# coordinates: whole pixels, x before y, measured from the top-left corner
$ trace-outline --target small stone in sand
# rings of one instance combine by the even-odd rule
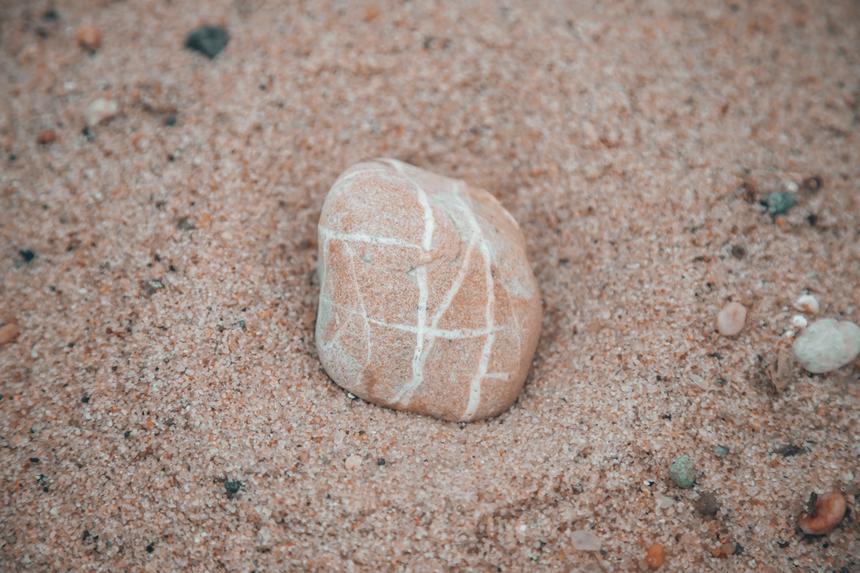
[[[723,307],[719,312],[717,318],[717,330],[724,336],[734,336],[740,333],[744,326],[747,314],[747,309],[739,303],[735,302],[730,302]]]
[[[807,314],[817,314],[819,311],[819,303],[816,296],[806,293],[798,297],[793,306],[796,309]]]
[[[572,543],[576,550],[583,551],[595,552],[600,550],[602,545],[602,540],[590,530],[577,530],[572,532],[571,537]]]
[[[669,471],[669,475],[673,482],[679,487],[683,489],[688,489],[692,488],[696,480],[696,471],[692,459],[687,455],[682,455],[675,459],[671,465]]]
[[[201,26],[189,33],[184,44],[186,48],[200,53],[213,60],[227,45],[229,41],[229,34],[224,28],[217,26]]]
[[[840,321],[830,318],[817,320],[805,330],[794,342],[793,349],[795,357],[806,370],[813,373],[825,373],[842,367],[852,362],[860,351],[860,327],[849,321]]]
[[[18,338],[20,332],[19,326],[16,321],[14,319],[0,326],[0,347],[13,342]]]
[[[774,217],[787,213],[796,203],[796,193],[788,191],[786,192],[774,192],[768,195],[766,202],[769,214]]]
[[[53,143],[57,140],[57,135],[55,131],[51,129],[43,130],[37,137],[37,142],[41,145],[49,145]]]
[[[655,543],[648,547],[646,552],[645,561],[648,567],[652,570],[657,570],[666,562],[666,550],[664,545]]]
[[[834,490],[819,497],[814,492],[810,497],[808,504],[808,512],[803,512],[798,518],[798,525],[802,531],[808,535],[824,535],[834,530],[841,522],[845,515],[847,507],[846,498],[839,490]]]
[[[237,495],[243,487],[243,483],[238,480],[224,480],[224,486],[227,497],[231,499]]]
[[[703,492],[694,503],[694,507],[699,514],[706,517],[714,517],[720,509],[721,504],[714,494],[710,492]]]
[[[89,104],[85,114],[86,125],[92,127],[96,126],[111,119],[117,115],[119,111],[119,106],[115,101],[102,98],[98,98]]]
[[[34,260],[36,256],[35,252],[30,249],[22,249],[18,251],[21,258],[24,263],[29,263]]]
[[[727,446],[721,445],[717,445],[714,449],[714,453],[717,457],[722,458],[726,457],[729,454],[730,450]]]
[[[350,470],[356,469],[361,465],[362,461],[362,457],[356,454],[351,454],[346,458],[345,463],[345,467]]]
[[[76,39],[79,46],[84,49],[90,52],[95,52],[101,47],[102,39],[102,32],[93,26],[82,26],[76,30]]]
[[[142,282],[142,286],[144,293],[148,296],[152,296],[160,290],[164,288],[163,282],[157,279],[148,279]]]
[[[807,320],[804,316],[800,315],[795,315],[791,320],[791,324],[796,328],[801,329],[805,328],[808,324]]]

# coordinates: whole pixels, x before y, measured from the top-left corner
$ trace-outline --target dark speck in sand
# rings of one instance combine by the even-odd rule
[[[772,452],[781,455],[784,457],[790,457],[805,453],[808,451],[805,447],[799,446],[795,444],[787,444],[776,449]]]
[[[35,259],[36,255],[31,249],[19,249],[19,254],[24,263],[30,263]]]
[[[200,53],[213,60],[227,45],[229,41],[229,34],[224,28],[217,26],[201,26],[188,34],[184,44],[186,48]]]
[[[228,480],[230,479],[224,481],[224,487],[227,494],[228,498],[232,498],[236,496],[240,491],[243,487],[243,483],[238,480]]]

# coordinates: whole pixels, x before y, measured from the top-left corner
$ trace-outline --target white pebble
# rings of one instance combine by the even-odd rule
[[[801,315],[795,315],[791,320],[791,325],[799,329],[802,329],[806,327],[808,323],[807,319]]]
[[[362,457],[356,454],[352,454],[346,458],[345,463],[345,467],[350,470],[356,469],[361,465],[362,461]]]
[[[580,551],[590,551],[594,552],[600,550],[602,545],[602,540],[590,530],[577,530],[572,532],[571,539],[573,546]]]
[[[719,312],[717,316],[717,329],[723,336],[734,336],[741,332],[745,323],[747,313],[747,309],[739,303],[735,302],[730,302],[723,307]]]
[[[119,110],[118,104],[114,101],[103,98],[99,98],[90,103],[86,111],[85,118],[87,126],[92,127],[109,120],[118,114]]]
[[[860,327],[849,321],[840,321],[830,318],[817,320],[805,330],[795,341],[793,345],[794,354],[803,367],[808,371],[814,373],[824,373],[834,370],[851,363],[860,352]]]
[[[805,313],[814,315],[819,312],[819,303],[815,296],[807,293],[802,295],[795,301],[794,308]]]

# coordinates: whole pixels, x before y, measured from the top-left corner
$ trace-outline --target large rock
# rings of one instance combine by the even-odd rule
[[[468,421],[496,415],[506,410],[520,394],[538,340],[542,313],[538,286],[527,260],[523,236],[514,219],[490,193],[392,159],[383,159],[354,165],[338,178],[325,200],[318,228],[320,295],[316,327],[316,344],[324,368],[338,385],[372,403],[449,420]]]
[[[860,327],[849,321],[839,321],[830,317],[813,322],[795,341],[793,345],[793,351],[800,364],[808,371],[814,373],[825,373],[842,367],[853,361],[860,351]]]

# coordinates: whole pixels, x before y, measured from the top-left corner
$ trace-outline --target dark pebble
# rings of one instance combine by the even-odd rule
[[[185,41],[185,48],[201,53],[211,59],[213,59],[225,48],[229,41],[229,34],[224,28],[217,26],[201,26],[188,34]]]
[[[29,263],[33,261],[36,256],[33,250],[27,249],[19,250],[19,254],[22,259],[25,263]]]
[[[31,463],[40,463],[40,458],[38,457],[31,457],[30,460]]]
[[[187,231],[194,230],[195,228],[194,224],[190,221],[188,217],[182,217],[178,219],[176,224],[177,228],[182,231]]]
[[[87,404],[90,402],[90,398],[91,398],[89,394],[84,394],[81,399],[81,401],[82,403]]]
[[[154,547],[154,543],[151,543],[147,545],[145,549],[147,553],[153,553],[155,548]]]
[[[42,13],[41,18],[44,22],[52,22],[56,21],[61,17],[58,11],[52,8],[49,8]]]
[[[166,126],[171,127],[175,126],[177,122],[177,118],[175,114],[171,114],[166,117],[165,122],[164,122]]]
[[[787,444],[776,449],[772,452],[781,455],[785,457],[791,457],[808,452],[806,448],[795,444]]]
[[[164,288],[163,282],[157,279],[149,279],[142,282],[142,287],[144,291],[147,296],[151,296],[160,290]]]
[[[232,498],[238,494],[243,487],[242,481],[236,480],[225,480],[224,485],[228,498]]]
[[[792,192],[773,192],[768,195],[766,202],[768,213],[773,217],[785,214],[796,204],[796,194]]]
[[[806,217],[807,223],[811,226],[816,226],[817,224],[818,218],[817,214],[813,213],[811,213]]]
[[[822,186],[822,179],[818,176],[812,176],[805,179],[802,183],[802,188],[807,191],[814,192],[820,190]]]
[[[380,458],[377,459],[377,464],[378,466],[382,466],[386,465],[386,461],[385,459],[380,457]]]
[[[731,248],[731,255],[736,258],[739,259],[743,258],[747,252],[745,247],[741,245],[733,245]]]
[[[694,507],[699,514],[706,517],[712,517],[716,515],[720,508],[720,503],[714,494],[709,492],[703,492],[694,503]]]

